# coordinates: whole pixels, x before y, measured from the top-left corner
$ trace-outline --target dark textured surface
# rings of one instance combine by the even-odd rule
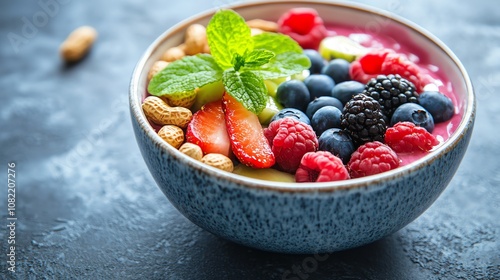
[[[0,208],[2,228],[0,232],[1,255],[0,278],[39,279],[404,279],[500,279],[500,143],[494,130],[500,123],[500,103],[491,101],[500,90],[500,10],[493,8],[490,1],[482,0],[456,3],[451,1],[377,1],[373,5],[410,19],[429,30],[451,47],[467,68],[477,89],[478,110],[475,128],[469,149],[454,179],[433,206],[415,221],[395,234],[364,247],[332,254],[316,256],[272,254],[242,247],[215,237],[192,224],[175,210],[156,186],[141,157],[133,135],[128,109],[127,90],[132,69],[146,47],[164,30],[179,21],[198,12],[224,4],[230,0],[198,1],[60,1],[57,11],[46,18],[40,17],[38,30],[27,35],[17,48],[7,38],[10,31],[23,37],[24,18],[30,21],[43,10],[37,1],[3,1],[0,5],[0,152],[1,166]],[[85,24],[93,25],[99,32],[99,39],[87,59],[72,67],[65,67],[59,59],[57,50],[60,43],[73,28]],[[6,197],[7,162],[17,162],[17,273],[6,273],[7,232]],[[294,268],[303,265],[310,270],[294,273]]]

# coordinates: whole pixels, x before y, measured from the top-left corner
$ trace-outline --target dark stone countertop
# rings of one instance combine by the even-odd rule
[[[282,279],[286,272],[300,266],[311,256],[274,254],[239,246],[216,237],[195,226],[174,209],[154,183],[135,143],[128,110],[128,84],[134,65],[148,45],[162,32],[181,20],[204,10],[222,5],[231,0],[197,1],[82,1],[42,0],[38,1],[3,1],[0,5],[0,122],[1,126],[0,145],[1,170],[0,207],[2,229],[0,233],[1,255],[0,278],[41,279]],[[478,103],[477,119],[469,149],[456,175],[440,198],[419,218],[395,234],[363,247],[331,254],[312,271],[284,279],[500,279],[500,142],[495,131],[500,124],[500,103],[494,99],[500,90],[500,11],[487,0],[465,1],[403,1],[381,0],[372,5],[405,17],[429,30],[447,44],[463,62],[474,81]],[[58,56],[58,46],[73,28],[86,24],[93,26],[100,32],[91,54],[74,67],[65,67]],[[16,162],[16,244],[17,270],[15,274],[7,271],[7,162]],[[21,39],[13,45],[8,34],[17,34]],[[23,27],[34,20],[36,30]],[[47,12],[40,3],[53,3]]]

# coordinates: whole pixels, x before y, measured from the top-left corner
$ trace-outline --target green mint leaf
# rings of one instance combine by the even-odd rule
[[[231,10],[221,10],[214,14],[207,27],[207,35],[208,43],[212,56],[220,67],[224,70],[233,67],[233,58],[237,54],[243,57],[245,53],[249,52],[253,49],[254,42],[252,38],[250,29],[246,24],[244,19],[237,13]]]
[[[254,42],[254,49],[264,49],[268,50],[272,52],[276,55],[283,53],[289,52],[302,53],[303,51],[299,44],[288,36],[283,34],[266,32],[252,37]]]
[[[235,70],[238,71],[239,71],[240,68],[245,65],[245,59],[244,57],[239,55],[240,54],[235,54],[232,60],[232,64],[233,64]]]
[[[310,60],[305,54],[292,52],[284,52],[286,53],[277,54],[275,58],[268,63],[259,67],[255,67],[253,68],[249,67],[245,67],[245,70],[250,71],[260,76],[264,80],[290,76],[301,72],[308,69],[310,66]]]
[[[245,57],[244,66],[251,67],[258,67],[263,65],[267,63],[273,58],[275,57],[275,55],[272,51],[261,49],[254,49],[252,52],[248,53]],[[237,70],[236,67],[235,70]]]
[[[176,93],[191,91],[201,86],[221,80],[223,72],[213,58],[207,54],[200,54],[193,56],[187,56],[180,60],[175,61],[171,63],[164,69],[152,78],[148,86],[148,91],[153,95],[159,96]]]
[[[257,75],[251,72],[239,72],[232,69],[229,69],[223,72],[223,83],[227,92],[242,104],[247,109],[256,114],[260,113],[265,108],[267,101],[267,91],[263,79]]]

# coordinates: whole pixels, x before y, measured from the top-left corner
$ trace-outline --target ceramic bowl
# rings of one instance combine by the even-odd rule
[[[331,252],[359,246],[372,242],[399,230],[422,214],[438,197],[450,182],[466,151],[471,135],[475,117],[475,100],[470,78],[456,56],[438,39],[415,24],[387,12],[357,4],[326,1],[261,1],[227,6],[247,19],[258,18],[273,20],[292,7],[310,7],[316,9],[326,23],[338,23],[361,29],[371,28],[390,36],[395,34],[413,45],[426,51],[428,60],[447,73],[458,99],[458,106],[463,115],[450,139],[428,155],[408,165],[378,175],[338,182],[304,184],[292,183],[280,183],[249,178],[215,169],[186,156],[162,140],[149,124],[141,108],[141,101],[146,93],[148,70],[167,48],[180,44],[185,30],[190,24],[197,23],[206,25],[216,9],[192,17],[172,27],[151,44],[138,63],[133,73],[130,86],[130,104],[131,116],[136,138],[144,159],[158,186],[174,206],[193,223],[216,235],[243,245],[268,251],[291,253],[318,253]]]

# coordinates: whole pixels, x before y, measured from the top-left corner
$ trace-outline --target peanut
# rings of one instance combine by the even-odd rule
[[[232,161],[226,156],[221,154],[215,153],[209,153],[204,156],[200,161],[204,163],[211,166],[228,172],[232,172],[234,170],[234,166]]]
[[[83,58],[87,54],[97,37],[97,31],[93,28],[89,26],[83,26],[78,28],[71,32],[64,42],[60,45],[60,53],[62,58],[67,62],[76,62]]]
[[[185,128],[191,119],[192,117],[192,113],[189,109],[182,107],[171,107],[164,101],[158,97],[154,96],[149,96],[143,101],[142,108],[147,118],[153,122],[159,125],[175,125],[181,128]]]
[[[147,79],[148,81],[152,79],[154,75],[155,75],[166,67],[169,63],[165,61],[159,60],[160,61],[156,61],[151,68],[148,73]]]
[[[160,97],[163,100],[168,104],[172,106],[177,106],[186,108],[190,108],[194,103],[196,100],[197,92],[200,90],[197,88],[193,91],[195,92],[186,93],[182,93],[171,95],[167,95]]]
[[[184,141],[184,133],[182,129],[177,126],[173,125],[165,125],[158,131],[158,135],[169,144],[174,147],[178,149],[183,143]]]
[[[197,145],[192,143],[187,142],[183,144],[182,145],[179,149],[179,151],[196,160],[201,160],[203,156],[203,153],[201,148]]]
[[[205,44],[202,52],[205,53],[209,54],[211,53],[210,48],[208,44],[208,41],[207,44]]]
[[[264,31],[271,32],[277,32],[278,30],[278,25],[276,22],[268,21],[260,19],[254,19],[246,22],[249,27],[251,28],[255,28],[260,29]]]
[[[185,35],[185,53],[188,55],[194,55],[203,52],[206,44],[207,44],[207,40],[206,29],[203,25],[197,24],[191,24],[187,29]]]
[[[172,62],[180,59],[184,57],[186,54],[182,46],[178,46],[170,48],[162,55],[161,60],[168,62]]]

